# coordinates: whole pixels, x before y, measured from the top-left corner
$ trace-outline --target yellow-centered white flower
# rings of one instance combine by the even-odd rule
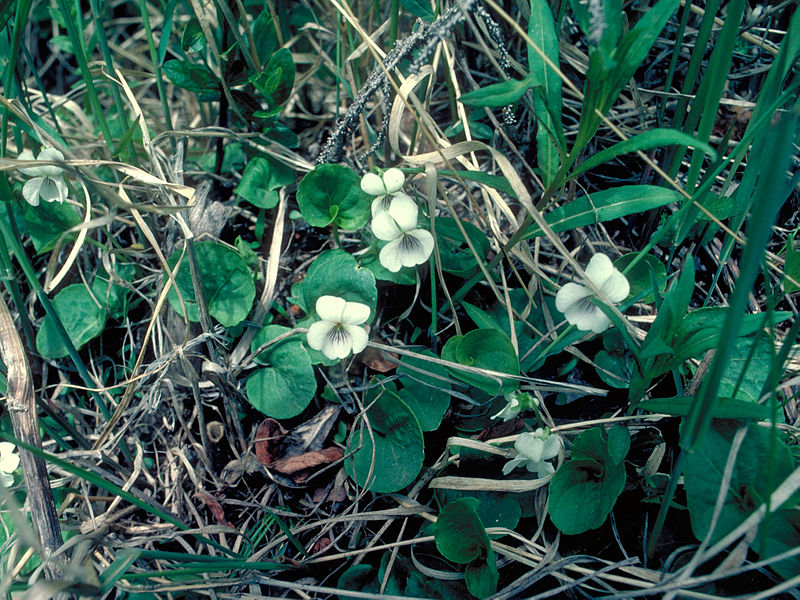
[[[517,467],[525,466],[529,472],[536,472],[539,478],[547,476],[555,472],[555,467],[547,461],[558,456],[562,443],[560,437],[543,428],[539,428],[535,431],[523,433],[519,435],[515,443],[515,448],[518,453],[517,457],[509,461],[503,468],[503,474],[507,475]]]
[[[397,272],[402,267],[411,267],[426,262],[434,247],[434,241],[430,232],[417,228],[418,212],[417,204],[410,198],[404,194],[395,196],[391,201],[388,210],[379,213],[373,218],[371,226],[374,234],[378,239],[389,242],[380,250],[379,259],[384,268],[392,272]]]
[[[370,310],[367,305],[356,302],[348,302],[341,298],[329,295],[324,295],[317,300],[315,308],[320,320],[311,325],[307,334],[308,345],[312,348],[321,352],[329,359],[342,359],[348,356],[351,352],[355,354],[364,350],[368,341],[368,335],[365,329],[360,326],[369,318]]]
[[[13,484],[13,472],[19,467],[20,459],[16,452],[16,446],[9,442],[0,442],[0,485],[7,488]]]
[[[62,176],[63,169],[53,165],[45,165],[38,167],[28,167],[18,169],[21,173],[32,178],[24,184],[22,192],[26,201],[33,206],[38,206],[41,200],[48,202],[56,201],[60,203],[67,199],[68,193],[68,188]],[[25,150],[18,155],[18,160],[55,161],[64,161],[64,156],[60,151],[51,147],[43,149],[35,159],[31,150]]]
[[[605,331],[611,322],[602,310],[591,301],[595,294],[586,286],[571,282],[566,284],[556,293],[556,308],[564,314],[568,322],[576,326],[579,330],[586,331],[591,330],[598,334]],[[610,259],[602,254],[595,254],[591,259],[585,270],[587,279],[598,288],[609,302],[616,303],[623,301],[628,295],[630,290],[629,282],[621,272],[614,267]]]

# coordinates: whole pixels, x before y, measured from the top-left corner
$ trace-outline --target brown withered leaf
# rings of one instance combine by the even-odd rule
[[[524,422],[518,417],[508,421],[501,422],[487,427],[477,434],[477,440],[482,441],[512,435],[520,431],[524,428]]]
[[[281,442],[287,431],[274,419],[269,418],[262,421],[258,428],[254,444],[254,450],[257,457],[262,464],[269,465],[275,460],[276,452]]]
[[[294,474],[300,471],[317,467],[322,465],[326,465],[342,458],[344,454],[342,449],[335,447],[330,447],[317,451],[307,452],[301,455],[284,458],[276,461],[269,465],[270,469],[274,470],[286,475]]]
[[[326,548],[331,545],[332,541],[330,537],[323,537],[316,541],[312,548],[311,554],[314,555],[320,552]]]
[[[389,354],[396,359],[396,362],[392,362],[385,357],[382,351],[368,346],[359,356],[360,360],[368,367],[374,371],[381,373],[386,373],[395,370],[399,361],[399,357],[394,354]]]
[[[225,517],[224,510],[218,500],[211,495],[201,491],[197,491],[194,495],[197,499],[201,500],[211,512],[215,520],[219,524],[233,528],[234,527]]]

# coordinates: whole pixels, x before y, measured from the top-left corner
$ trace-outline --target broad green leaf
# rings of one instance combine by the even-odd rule
[[[277,419],[287,419],[298,415],[306,408],[316,392],[317,386],[315,375],[311,360],[302,343],[301,336],[293,335],[270,346],[256,357],[255,362],[267,366],[252,373],[246,381],[246,391],[248,400],[252,406],[264,414]],[[276,325],[267,325],[260,330],[251,343],[251,351],[256,352],[262,345],[283,334],[290,333],[291,329]]]
[[[490,546],[487,551],[486,559],[473,561],[466,566],[465,571],[465,582],[470,593],[478,598],[486,598],[496,593],[499,576],[496,564],[496,554]]]
[[[377,289],[374,275],[368,269],[358,266],[355,259],[345,251],[338,249],[322,252],[310,266],[304,279],[292,286],[293,300],[309,315],[315,315],[317,298],[327,295],[340,297],[350,302],[360,302],[370,307],[371,315],[368,324],[374,316],[377,299]]]
[[[544,215],[546,221],[556,233],[570,230],[580,227],[615,219],[666,205],[675,202],[680,202],[683,198],[678,192],[661,187],[648,185],[629,185],[581,196],[560,207],[556,208]],[[523,238],[527,239],[543,235],[542,230],[536,225],[532,225]]]
[[[720,397],[719,401],[712,409],[712,418],[719,419],[748,419],[763,420],[768,418],[771,412],[768,406],[755,404],[749,401]],[[692,405],[696,401],[694,397],[676,396],[677,397],[647,399],[639,403],[635,407],[657,413],[668,414],[678,416],[688,416]]]
[[[324,227],[333,223],[345,230],[358,230],[366,224],[370,216],[371,197],[360,189],[360,178],[349,168],[334,164],[324,164],[317,167],[305,175],[298,186],[297,199],[300,210],[305,220],[314,227]]]
[[[406,11],[426,22],[430,22],[434,21],[436,16],[431,7],[429,0],[400,0],[400,3]]]
[[[278,47],[278,41],[276,27],[267,8],[263,8],[257,18],[252,21],[252,28],[253,40],[260,63],[266,62],[273,54]]]
[[[600,350],[595,356],[594,361],[598,376],[608,385],[615,388],[627,389],[630,385],[631,377],[634,368],[626,357],[622,355],[614,353],[610,353],[605,350]]]
[[[27,232],[30,237],[36,252],[40,254],[52,250],[60,236],[67,230],[81,222],[81,218],[72,205],[68,203],[48,202],[42,202],[36,208],[23,201],[24,210],[23,215]],[[78,234],[72,233],[70,239]]]
[[[187,23],[181,35],[181,49],[186,53],[199,52],[205,48],[206,42],[199,20],[193,16]]]
[[[209,96],[212,97],[219,95],[219,84],[217,79],[209,68],[201,64],[189,63],[191,62],[174,59],[165,62],[162,68],[165,75],[177,86],[200,95],[202,99]]]
[[[736,458],[729,487],[710,544],[714,543],[734,529],[756,509],[768,499],[770,494],[794,471],[795,464],[790,451],[776,431],[751,424],[744,437]],[[733,438],[739,423],[732,421],[715,421],[689,454],[684,474],[684,482],[693,532],[698,539],[704,539],[709,530]],[[800,533],[796,511],[790,506],[798,501],[796,496],[783,507],[772,506],[770,515],[765,519],[750,547],[764,559],[800,544]],[[800,570],[800,557],[795,557],[772,566],[780,575],[793,576]]]
[[[454,219],[448,217],[435,219],[435,227],[442,267],[443,271],[465,278],[469,277],[479,270],[477,266],[475,257],[466,242]],[[461,224],[479,256],[482,260],[487,255],[491,247],[487,238],[478,228],[468,221],[461,220]]]
[[[255,206],[266,209],[270,209],[277,205],[279,199],[277,190],[294,182],[294,174],[291,169],[279,161],[266,157],[259,156],[249,162],[243,174],[239,185],[235,188],[234,193]]]
[[[666,286],[666,268],[662,262],[652,255],[645,255],[640,258],[640,252],[631,252],[614,261],[614,266],[623,273],[628,280],[630,285],[629,297],[636,298],[642,297],[638,300],[645,303],[654,302],[655,298],[652,282],[655,279],[660,297],[662,296]],[[637,260],[633,267],[628,266]]]
[[[496,329],[478,329],[461,336],[455,336],[449,339],[442,350],[442,359],[464,365],[519,376],[519,360],[509,339],[504,333]],[[518,380],[496,376],[484,376],[453,368],[449,368],[451,375],[491,395],[505,394],[514,391],[518,386]]]
[[[113,282],[106,272],[101,268],[92,282],[91,290],[95,296],[107,309],[109,316],[114,318],[121,319],[126,315],[128,288]],[[120,279],[127,282],[132,282],[136,276],[138,269],[135,263],[118,263],[115,267],[115,276]]]
[[[630,446],[630,437],[626,428],[616,425],[606,436],[602,428],[596,427],[583,432],[575,439],[572,449],[572,457],[558,469],[550,483],[549,514],[555,526],[563,533],[569,535],[578,534],[602,526],[614,505],[617,498],[624,488],[626,478],[624,460]]]
[[[348,443],[347,454],[352,456],[345,459],[345,472],[361,486],[376,493],[388,493],[400,490],[415,480],[423,464],[424,452],[423,436],[417,420],[407,405],[395,394],[385,390],[369,390],[365,404],[369,407],[366,414],[368,425],[353,433]]]
[[[203,292],[210,316],[226,327],[231,327],[241,322],[251,310],[255,296],[255,287],[252,274],[237,251],[214,241],[203,241],[195,244],[199,275]],[[188,319],[193,322],[199,322],[199,316],[188,258],[185,257],[175,277],[176,282],[185,302],[188,313]],[[182,307],[174,287],[170,287],[167,298],[174,310],[183,316]],[[173,268],[181,256],[181,250],[176,250],[168,261],[169,268]]]
[[[433,431],[437,429],[450,405],[450,397],[449,392],[451,388],[448,371],[441,365],[410,356],[404,356],[397,370],[403,389],[397,393],[409,407],[416,416],[423,431]],[[423,350],[422,354],[436,357],[433,353]]]
[[[679,4],[679,0],[660,0],[646,11],[633,28],[622,36],[617,44],[616,38],[621,30],[621,9],[610,9],[609,2],[615,2],[619,5],[619,0],[604,0],[604,16],[611,25],[604,33],[601,43],[589,56],[589,67],[584,88],[584,98],[577,137],[573,151],[583,149],[595,133],[601,121],[596,111],[604,115],[608,113],[622,90],[646,57],[662,29]],[[577,8],[578,0],[573,0],[573,8]]]
[[[388,242],[378,241],[375,246],[366,253],[359,256],[361,266],[371,271],[377,280],[390,282],[401,285],[414,285],[417,280],[416,268],[412,267],[402,267],[396,272],[392,272],[387,269],[380,263],[379,256],[380,249]]]
[[[784,291],[787,293],[792,293],[800,290],[800,286],[789,280],[789,276],[796,282],[800,283],[800,251],[796,250],[793,245],[793,238],[787,241],[785,256],[784,277]]]
[[[536,141],[538,165],[543,174],[544,185],[549,186],[554,180],[560,166],[560,155],[565,152],[565,144],[561,119],[562,91],[562,82],[560,77],[533,48],[528,47],[528,65],[531,76],[538,86],[534,91],[534,109],[538,123]],[[530,0],[531,15],[528,24],[528,34],[531,39],[553,64],[559,66],[558,38],[550,5],[546,0]]]
[[[487,86],[462,95],[458,100],[463,104],[467,106],[480,107],[501,107],[513,104],[523,96],[528,89],[536,83],[533,77],[530,75],[521,80],[511,79],[499,83],[491,84]]]
[[[619,156],[630,153],[675,145],[692,147],[701,150],[713,160],[717,160],[717,152],[707,143],[703,142],[688,134],[674,129],[654,129],[639,134],[618,143],[593,155],[576,167],[570,175],[571,178],[610,161]]]
[[[474,560],[484,557],[490,544],[488,536],[477,512],[479,501],[471,497],[465,497],[449,503],[441,512],[434,526],[434,535],[437,548],[444,557],[457,564],[466,564]]]
[[[722,397],[734,397],[739,400],[756,403],[759,401],[759,396],[769,374],[774,353],[770,348],[770,344],[764,336],[755,336],[750,338],[739,338],[723,372],[718,393]]]
[[[88,289],[82,284],[72,284],[59,291],[53,299],[53,306],[75,348],[78,349],[90,340],[102,333],[106,323],[106,310],[101,301],[93,298]],[[67,349],[63,344],[57,330],[51,323],[49,318],[45,318],[36,336],[36,346],[39,353],[45,358],[54,359],[69,355]]]
[[[295,67],[291,52],[288,48],[279,48],[270,58],[264,66],[261,74],[249,76],[249,80],[267,102],[267,110],[258,111],[262,117],[271,116],[280,112],[284,104],[291,94],[295,78]]]

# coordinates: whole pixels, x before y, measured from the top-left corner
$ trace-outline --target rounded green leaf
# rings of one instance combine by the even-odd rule
[[[314,314],[317,299],[325,295],[330,295],[340,297],[349,302],[360,302],[370,307],[371,314],[368,324],[374,316],[377,299],[377,291],[375,277],[369,270],[358,266],[355,259],[343,250],[338,249],[324,252],[315,260],[309,268],[305,278],[292,287],[293,300],[308,314]]]
[[[202,288],[210,315],[223,325],[229,327],[236,325],[246,317],[252,307],[255,296],[255,287],[250,270],[237,251],[213,241],[197,242],[195,248]],[[198,322],[199,317],[188,259],[185,257],[176,275],[176,281],[187,308],[189,321]],[[174,310],[183,316],[181,304],[173,287],[168,291],[168,299]],[[172,269],[181,255],[181,250],[176,250],[167,262]]]
[[[409,485],[417,476],[422,466],[424,455],[424,445],[422,433],[416,418],[406,404],[394,393],[380,389],[374,402],[370,404],[371,400],[366,400],[365,404],[370,405],[366,417],[369,422],[370,432],[366,426],[352,435],[349,441],[347,453],[352,455],[345,463],[345,469],[348,475],[364,488],[377,493],[385,493],[397,491]]]
[[[401,376],[403,388],[398,394],[416,416],[423,431],[433,431],[438,428],[450,404],[450,394],[451,386],[449,382],[449,373],[443,366],[414,357],[404,356],[396,373]],[[423,351],[422,353],[435,357],[433,353]]]
[[[489,545],[489,539],[477,511],[480,503],[477,499],[470,497],[464,497],[447,504],[440,514],[435,524],[434,531],[435,542],[438,550],[446,558],[454,563],[465,564],[485,556]]]
[[[637,298],[640,294],[644,294],[639,301],[649,303],[655,301],[651,283],[655,280],[660,296],[663,296],[666,285],[666,269],[663,263],[651,255],[646,255],[624,274],[630,284],[630,292],[629,297]],[[614,267],[623,272],[640,254],[636,252],[625,254],[614,262]]]
[[[463,336],[455,336],[447,341],[442,350],[442,359],[468,366],[515,375],[519,375],[519,361],[510,340],[503,332],[496,329],[487,328],[474,330]],[[497,376],[484,376],[452,368],[449,370],[453,376],[491,395],[505,394],[514,391],[518,386],[518,381]]]
[[[249,162],[242,176],[240,183],[234,190],[235,194],[257,207],[269,209],[277,205],[279,199],[277,190],[284,186],[291,184],[294,180],[294,174],[291,169],[282,163],[265,157],[256,157]]]
[[[436,235],[439,247],[442,269],[445,271],[464,278],[470,277],[480,269],[476,264],[476,259],[466,242],[454,219],[450,218],[436,218],[435,223]],[[483,259],[490,250],[490,243],[484,234],[472,223],[462,220],[461,224],[479,256]]]
[[[291,418],[301,413],[307,406],[316,393],[317,385],[311,360],[302,343],[301,337],[296,335],[287,337],[269,346],[255,358],[255,362],[269,366],[257,370],[249,376],[246,382],[246,392],[248,400],[253,407],[268,416],[279,419]],[[291,329],[276,325],[267,325],[256,335],[251,344],[251,349],[254,353],[263,345],[279,336],[289,333]]]
[[[106,320],[106,308],[95,300],[83,284],[74,284],[61,289],[51,302],[75,348],[79,348],[87,342],[102,333]],[[39,353],[46,358],[53,359],[67,356],[68,352],[50,318],[46,317],[36,336],[36,346]]]
[[[314,227],[324,227],[332,223],[343,229],[350,230],[358,230],[366,224],[370,216],[371,197],[360,189],[360,178],[349,168],[334,164],[323,164],[306,174],[298,186],[297,199],[300,210],[306,221]]]

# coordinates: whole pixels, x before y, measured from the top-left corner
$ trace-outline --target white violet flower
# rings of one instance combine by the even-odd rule
[[[361,180],[360,187],[366,193],[377,197],[372,202],[371,212],[373,217],[380,213],[388,210],[392,199],[396,196],[403,196],[411,200],[409,196],[400,191],[405,181],[405,177],[401,170],[393,167],[388,169],[379,175],[371,172],[364,175]]]
[[[319,297],[316,303],[316,312],[321,320],[312,324],[309,328],[307,335],[308,345],[313,349],[320,351],[329,359],[343,359],[351,353],[358,353],[364,350],[368,341],[368,335],[365,329],[360,326],[369,318],[370,310],[367,305],[356,302],[348,302],[339,297],[328,295]]]
[[[509,421],[517,416],[521,413],[538,405],[538,400],[527,392],[519,393],[515,393],[506,394],[505,397],[507,404],[501,411],[491,417],[493,419],[501,418],[505,421]]]
[[[554,466],[547,461],[556,457],[560,451],[562,442],[559,436],[551,433],[546,428],[539,428],[534,432],[527,432],[519,435],[514,446],[518,453],[517,457],[509,461],[503,468],[503,474],[507,475],[516,468],[524,465],[530,473],[535,471],[540,479],[555,472]]]
[[[9,442],[0,442],[0,484],[4,487],[10,487],[13,483],[13,473],[19,466],[20,460],[19,456],[15,453],[16,446]]]
[[[576,283],[567,283],[558,292],[556,296],[556,308],[565,314],[567,321],[583,331],[591,330],[598,334],[606,330],[611,322],[604,312],[591,301],[595,294],[587,287]],[[629,283],[623,274],[614,267],[610,259],[602,254],[595,254],[589,262],[585,272],[587,278],[601,291],[608,301],[615,303],[621,302],[628,296],[630,289]]]
[[[381,249],[379,256],[380,263],[388,270],[392,272],[398,272],[402,266],[411,267],[425,262],[432,252],[434,245],[433,237],[430,232],[417,228],[418,208],[415,202],[405,194],[394,196],[387,211],[381,212],[374,217],[371,226],[374,234],[378,239],[389,242]]]
[[[20,168],[19,172],[32,178],[24,184],[22,192],[26,201],[33,206],[39,206],[40,199],[49,202],[55,201],[62,203],[68,196],[67,186],[62,176],[64,170],[58,166],[46,165],[45,166]],[[43,149],[35,159],[31,150],[25,150],[18,155],[17,160],[56,161],[64,161],[64,156],[60,151],[51,147]]]

